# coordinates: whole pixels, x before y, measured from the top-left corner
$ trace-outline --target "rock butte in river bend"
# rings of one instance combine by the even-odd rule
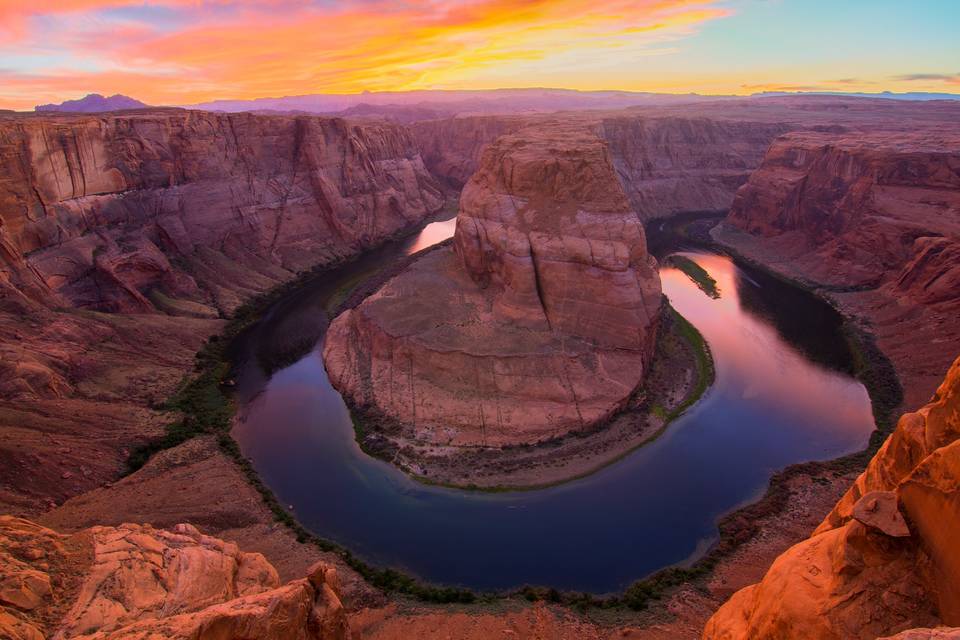
[[[479,168],[463,190],[453,247],[433,251],[331,324],[324,344],[324,359],[333,385],[360,408],[373,411],[403,425],[403,435],[417,441],[457,445],[496,445],[538,442],[589,428],[621,408],[640,382],[652,356],[662,300],[655,260],[647,253],[643,229],[622,190],[605,143],[587,128],[572,126],[531,127],[499,138],[486,149]]]
[[[313,264],[352,256],[441,206],[439,184],[462,185],[476,170],[482,149],[499,136],[541,123],[578,122],[604,139],[631,207],[645,218],[682,210],[726,209],[746,181],[731,221],[719,239],[784,274],[830,285],[829,297],[875,333],[905,384],[908,408],[922,405],[960,349],[956,306],[956,166],[959,105],[814,97],[757,99],[580,114],[459,118],[399,126],[314,117],[229,115],[169,110],[90,116],[1,116],[0,125],[0,502],[4,512],[30,516],[81,541],[90,525],[147,522],[170,529],[184,520],[266,556],[285,581],[303,577],[321,556],[336,565],[355,638],[447,637],[696,638],[719,599],[759,578],[773,556],[808,534],[819,514],[829,512],[844,476],[793,478],[788,508],[761,519],[760,532],[715,568],[707,589],[681,587],[657,606],[653,619],[631,629],[598,627],[559,608],[540,605],[508,612],[398,611],[338,559],[298,542],[272,515],[236,465],[219,450],[214,437],[197,438],[157,455],[140,471],[118,481],[129,448],[161,434],[169,416],[150,408],[175,388],[204,339],[224,326],[218,316]],[[911,554],[944,563],[937,571],[956,570],[950,555],[930,555],[943,528],[930,523],[928,502],[946,515],[956,512],[957,494],[928,488],[947,477],[946,455],[957,447],[919,448],[913,416],[883,449],[907,449],[909,463],[875,462],[810,542],[824,539],[845,571],[828,579],[856,594],[873,594]],[[719,614],[710,632],[737,634],[778,614],[791,618],[790,598],[760,586]],[[813,589],[804,601],[829,613],[809,627],[838,629],[862,612],[872,616],[870,630],[892,623],[855,596],[844,609],[828,591]],[[920,620],[923,607],[899,608],[905,601],[894,593],[892,616],[902,626]],[[919,629],[895,636],[903,640],[957,637],[960,631]],[[30,569],[47,574],[35,543],[22,544]],[[867,538],[867,560],[894,563],[858,569],[854,553]],[[944,606],[934,572],[920,576],[922,589],[936,589],[936,613]],[[919,483],[914,498],[898,474],[914,467]],[[789,624],[778,631],[784,638],[803,638],[808,627]],[[910,457],[922,455],[932,481],[923,480]],[[52,578],[56,602],[73,604],[69,594]],[[146,620],[156,638],[183,636]],[[5,615],[22,620],[30,615],[4,601]],[[786,554],[783,566],[797,567],[804,548]],[[48,615],[42,624],[60,623],[62,610]],[[858,505],[861,493],[887,491]],[[891,538],[906,523],[911,537]],[[875,542],[897,553],[876,555]],[[768,587],[785,577],[771,570]],[[43,577],[22,582],[43,589]],[[7,596],[24,595],[16,581]],[[22,545],[3,540],[4,553]],[[902,496],[894,512],[889,492]],[[835,565],[817,560],[821,573]],[[841,291],[851,283],[865,290]]]

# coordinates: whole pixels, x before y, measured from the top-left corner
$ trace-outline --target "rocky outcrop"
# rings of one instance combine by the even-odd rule
[[[330,325],[323,354],[332,383],[357,407],[383,417],[398,429],[401,438],[446,445],[499,445],[538,442],[592,427],[620,409],[640,382],[652,355],[661,297],[655,261],[647,253],[643,229],[623,193],[605,144],[591,131],[579,126],[531,128],[500,138],[485,151],[482,164],[463,191],[453,249],[441,249],[428,254],[353,310],[346,311]]]
[[[337,592],[337,576],[334,568],[320,563],[311,568],[308,577],[281,586],[275,569],[259,554],[241,552],[236,545],[201,534],[194,526],[182,524],[169,531],[141,525],[125,524],[118,527],[94,527],[73,535],[63,535],[21,519],[0,516],[0,631],[17,640],[31,640],[35,638],[158,639],[270,638],[335,640],[349,638],[347,618]]]
[[[960,549],[955,542],[960,526],[960,359],[956,360],[931,402],[915,413],[904,414],[894,431],[847,494],[809,539],[789,549],[775,561],[761,582],[737,592],[708,622],[703,638],[710,640],[817,639],[875,638],[915,627],[933,627],[940,623],[960,625]],[[935,633],[925,636],[918,630],[901,637],[938,637]]]
[[[825,133],[790,133],[773,143],[763,162],[736,196],[726,225],[747,232],[742,238],[728,232],[721,240],[775,268],[826,289],[843,309],[864,319],[895,366],[906,390],[906,407],[921,404],[960,348],[960,326],[954,320],[960,311],[960,171],[960,132],[947,125],[935,131],[860,132],[856,135]]]
[[[911,271],[926,269],[944,249],[930,244],[934,240],[956,239],[960,232],[960,138],[945,134],[923,133],[906,136],[898,132],[851,136],[807,132],[784,135],[774,143],[746,187],[739,192],[727,220],[749,232],[770,238],[794,232],[818,250],[816,258],[811,257],[811,278],[826,284],[845,287],[874,284],[895,280],[902,294],[933,301],[946,283],[931,293],[921,274],[910,275]]]

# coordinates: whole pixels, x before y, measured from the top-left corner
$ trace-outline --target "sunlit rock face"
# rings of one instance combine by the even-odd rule
[[[960,528],[960,359],[956,360],[931,402],[916,412],[905,414],[865,471],[811,537],[789,549],[775,561],[761,582],[737,592],[710,620],[704,632],[705,640],[877,638],[915,627],[960,626],[960,547],[955,539]],[[954,636],[918,630],[901,638],[934,638]]]
[[[336,569],[321,562],[313,566],[306,577],[280,586],[277,572],[261,554],[241,552],[235,544],[201,534],[193,525],[179,524],[172,530],[155,529],[147,525],[124,524],[117,527],[94,527],[67,536],[22,519],[0,515],[0,637],[16,640],[34,640],[45,637],[108,640],[193,640],[219,638],[256,638],[264,640],[343,640],[350,637],[346,613],[339,598]]]
[[[555,125],[533,127],[501,137],[486,150],[479,168],[463,191],[453,247],[430,252],[360,305],[336,318],[328,333],[323,355],[332,382],[354,405],[390,419],[407,438],[439,444],[494,445],[537,442],[592,427],[620,409],[642,379],[651,358],[661,302],[660,284],[654,259],[647,253],[644,232],[619,183],[607,146],[588,127]]]

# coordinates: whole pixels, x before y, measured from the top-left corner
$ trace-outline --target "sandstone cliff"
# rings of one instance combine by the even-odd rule
[[[621,187],[605,144],[590,130],[577,125],[529,128],[500,138],[485,150],[482,164],[463,191],[454,248],[431,252],[354,309],[343,314],[330,325],[323,354],[332,383],[359,408],[370,410],[402,426],[402,438],[437,444],[495,445],[537,442],[592,427],[619,409],[642,379],[652,353],[661,297],[655,261],[647,253],[643,230]]]
[[[550,116],[495,116],[456,118],[415,123],[410,128],[431,173],[455,186],[464,185],[477,169],[484,148],[502,135],[515,132],[534,123],[553,122],[562,127],[579,125],[593,130],[606,141],[616,170],[633,209],[645,220],[685,211],[726,210],[730,205],[736,191],[759,164],[767,147],[776,136],[799,126],[782,113],[773,113],[764,118],[753,119],[751,114],[739,119],[707,112],[687,114],[683,108],[674,115],[642,111],[635,112],[587,113]]]
[[[244,297],[311,266],[350,256],[379,242],[440,208],[443,200],[405,129],[385,124],[351,124],[339,119],[163,111],[98,117],[11,118],[0,121],[0,247],[0,276],[32,298],[64,306],[116,311],[155,310],[203,314],[201,305],[223,311],[232,310]]]
[[[740,120],[729,121],[704,117],[678,115],[665,117],[629,116],[603,118],[599,126],[601,134],[608,143],[617,169],[633,207],[644,220],[686,211],[723,211],[729,207],[737,190],[759,164],[768,146],[776,136],[797,126],[784,122],[771,122]]]
[[[354,124],[340,119],[154,110],[95,116],[11,116],[0,118],[0,430],[0,503],[16,513],[31,514],[116,478],[131,447],[160,434],[169,417],[149,408],[165,398],[190,368],[196,351],[238,305],[311,267],[351,257],[430,215],[442,205],[442,196],[405,128],[387,124]]]
[[[955,361],[932,401],[917,412],[903,415],[896,429],[838,505],[809,539],[781,554],[760,583],[737,592],[708,622],[703,636],[706,640],[769,639],[840,640],[850,638],[870,639],[916,627],[934,627],[937,623],[960,626],[960,549],[955,540],[960,527],[960,359]],[[915,632],[902,637],[939,637]]]
[[[861,133],[856,136],[826,133],[793,133],[779,138],[771,147],[759,169],[752,174],[748,183],[738,192],[728,217],[728,224],[750,235],[720,231],[719,239],[783,272],[826,289],[844,310],[864,319],[879,339],[879,346],[893,360],[906,390],[906,406],[918,406],[936,384],[953,355],[960,350],[960,325],[955,320],[960,309],[960,133],[953,126],[931,131]]]

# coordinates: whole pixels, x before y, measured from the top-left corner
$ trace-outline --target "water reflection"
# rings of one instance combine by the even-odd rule
[[[414,482],[388,464],[367,457],[358,449],[347,409],[327,379],[316,351],[264,381],[252,359],[241,372],[241,386],[248,390],[235,436],[262,476],[284,504],[293,504],[298,519],[319,535],[342,543],[372,562],[404,569],[431,581],[489,589],[532,583],[601,593],[622,588],[633,579],[700,554],[716,539],[716,518],[762,493],[772,473],[793,462],[834,457],[863,448],[873,424],[866,390],[846,374],[819,364],[836,344],[832,337],[819,343],[813,335],[807,347],[823,357],[811,357],[780,334],[777,323],[747,309],[739,293],[754,274],[743,271],[728,258],[704,253],[687,253],[718,281],[722,297],[711,300],[677,269],[662,269],[663,287],[675,307],[703,333],[712,348],[717,368],[717,383],[695,407],[669,427],[666,435],[615,464],[587,478],[545,490],[504,494],[478,494],[425,486]],[[318,313],[330,292],[357,274],[348,269],[290,302],[250,340],[268,340],[272,331],[282,331],[287,315]],[[778,286],[763,286],[756,293],[775,314]],[[812,317],[831,310],[814,299],[803,311]],[[405,254],[419,244],[419,238],[397,251]],[[438,228],[438,236],[453,231],[450,224]]]
[[[408,255],[437,244],[453,236],[456,226],[456,217],[446,220],[433,222],[427,225],[416,235],[415,240],[406,251]]]
[[[808,304],[802,312],[791,305],[777,306],[786,289],[793,289],[779,282],[766,283],[771,288],[779,284],[775,291],[764,292],[754,273],[748,276],[727,256],[696,253],[684,253],[708,271],[718,283],[722,296],[715,301],[688,284],[688,278],[675,268],[660,271],[664,289],[677,311],[690,318],[709,342],[717,365],[717,391],[739,397],[741,401],[764,404],[777,412],[796,412],[812,420],[807,432],[811,438],[824,441],[824,445],[848,432],[854,441],[862,432],[862,424],[870,422],[872,416],[866,391],[860,383],[846,374],[811,361],[811,354],[803,351],[779,331],[779,325],[808,322],[812,332],[801,336],[817,361],[836,361],[848,354],[846,344],[839,335],[840,325],[831,318],[834,311],[825,305]],[[750,290],[752,301],[763,300],[764,316],[744,304],[741,294]],[[768,320],[770,316],[792,316],[778,324]],[[845,398],[843,403],[818,402],[822,398]]]

